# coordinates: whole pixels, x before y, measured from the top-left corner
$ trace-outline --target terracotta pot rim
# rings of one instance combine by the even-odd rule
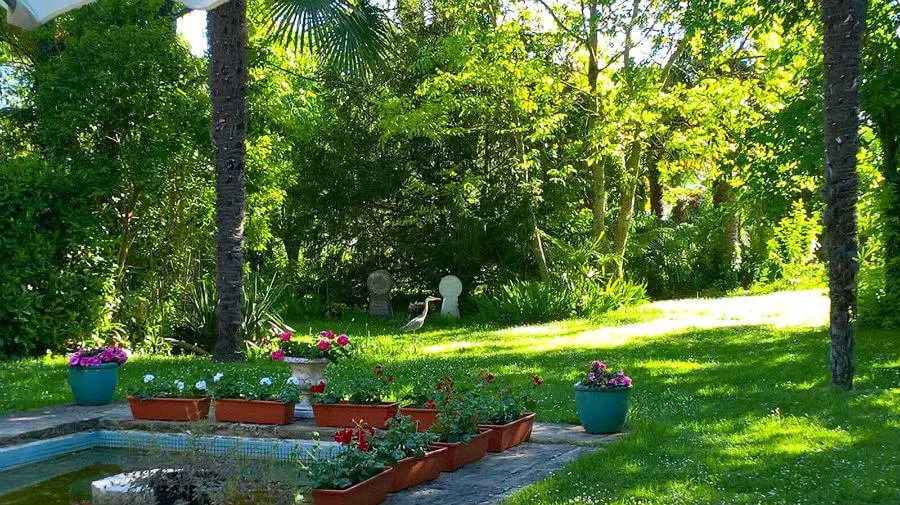
[[[332,403],[314,402],[313,406],[319,405],[333,407],[350,407],[355,408],[364,407],[376,407],[380,408],[385,407],[392,407],[400,405],[398,402],[394,402],[371,404],[357,404],[341,401],[343,402]]]
[[[144,399],[134,396],[129,396],[126,398],[130,401],[136,401],[140,402],[149,401],[159,401],[157,400],[166,401],[199,401],[210,400],[213,398],[209,396],[199,397],[155,397]]]
[[[397,461],[397,467],[402,463],[415,460],[423,460],[440,453],[450,449],[447,447],[437,447],[429,446],[429,450],[421,457],[408,457]]]
[[[411,406],[404,406],[399,408],[402,410],[414,411],[427,412],[429,413],[434,412],[438,412],[438,409],[434,408],[419,407]]]
[[[523,413],[519,418],[515,420],[505,424],[499,425],[483,424],[479,424],[479,427],[487,428],[492,429],[502,429],[527,420],[536,416],[536,413]]]
[[[268,404],[276,404],[282,406],[294,403],[296,402],[285,402],[274,400],[252,400],[240,398],[222,398],[220,399],[215,399],[215,403],[226,402],[238,402],[245,403]]]
[[[469,445],[472,440],[481,438],[490,434],[492,430],[491,428],[480,428],[480,433],[471,437],[468,442],[433,442],[433,444],[442,447],[447,447],[462,446]]]
[[[359,487],[373,480],[393,472],[393,468],[389,467],[385,467],[383,471],[367,479],[357,483],[346,489],[324,489],[312,488],[312,491],[316,493],[327,494],[345,494],[353,492]]]

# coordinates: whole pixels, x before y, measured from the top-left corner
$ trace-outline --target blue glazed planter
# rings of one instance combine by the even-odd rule
[[[115,363],[104,363],[95,367],[68,367],[68,381],[77,405],[105,405],[111,403],[118,382],[119,372],[119,365]]]
[[[575,396],[578,415],[582,425],[587,433],[595,434],[614,433],[622,431],[627,415],[631,388],[610,388],[604,389],[585,387],[580,382],[575,384]]]

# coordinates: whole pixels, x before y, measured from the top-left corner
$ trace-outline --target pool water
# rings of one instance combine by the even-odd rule
[[[102,478],[128,471],[147,469],[161,466],[161,456],[139,451],[121,449],[95,448],[66,455],[45,461],[24,466],[0,473],[0,505],[78,505],[91,503],[91,483]],[[300,482],[296,464],[288,462],[261,461],[249,470],[265,472],[272,480],[295,486]],[[167,467],[176,466],[179,458],[177,453],[166,453]]]

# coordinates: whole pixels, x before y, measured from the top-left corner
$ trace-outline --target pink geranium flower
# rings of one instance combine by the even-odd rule
[[[285,351],[281,349],[278,349],[271,354],[271,359],[276,361],[281,360],[283,359],[285,355]]]
[[[330,330],[325,330],[319,333],[320,338],[329,340],[333,340],[335,338],[335,334],[334,331],[329,329]]]
[[[331,346],[330,342],[327,340],[320,340],[317,347],[323,352],[325,352],[329,350]]]
[[[288,331],[287,331],[280,333],[280,338],[282,342],[285,342],[289,341],[292,337],[292,333]]]
[[[343,347],[349,344],[350,342],[349,338],[346,334],[342,334],[338,336],[336,341],[339,346]]]

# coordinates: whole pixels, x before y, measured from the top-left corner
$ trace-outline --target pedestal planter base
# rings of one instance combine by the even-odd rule
[[[451,443],[437,442],[433,445],[437,447],[444,447],[448,449],[443,455],[442,460],[442,471],[447,472],[454,472],[459,469],[468,464],[479,460],[486,455],[491,434],[491,430],[485,430],[480,434],[473,437],[466,443]]]
[[[491,430],[491,435],[488,447],[488,452],[501,452],[518,445],[530,439],[533,428],[535,415],[534,413],[529,413],[524,415],[516,421],[503,425],[479,425],[479,427]]]
[[[401,460],[394,468],[393,479],[390,492],[395,492],[431,481],[438,477],[442,469],[444,461],[443,455],[449,449],[442,447],[432,449],[423,456],[419,458],[408,458]]]
[[[378,428],[385,428],[386,421],[395,415],[398,411],[398,403],[394,403],[375,405],[367,405],[343,403],[330,404],[316,403],[312,406],[314,414],[316,425],[322,427],[341,427],[345,428],[352,427],[361,422],[371,427]]]
[[[378,505],[386,499],[392,483],[393,469],[388,468],[381,473],[369,479],[344,490],[334,490],[310,489],[314,505]]]
[[[276,425],[286,425],[292,423],[294,411],[294,404],[274,401],[252,401],[241,399],[222,399],[215,402],[215,420],[221,422],[229,422]]]
[[[68,381],[72,391],[76,405],[106,405],[112,401],[119,378],[119,367],[117,363],[109,362],[93,367],[85,367],[77,366],[68,368]]]
[[[323,358],[319,359],[312,359],[287,356],[283,360],[291,366],[291,375],[299,379],[302,386],[307,387],[320,383],[324,380],[324,374],[329,361]],[[309,395],[304,394],[294,408],[294,417],[300,419],[312,419],[314,416]]]
[[[579,383],[574,386],[577,411],[582,425],[587,433],[596,434],[616,433],[622,431],[627,416],[630,393],[632,388],[607,388],[603,389],[585,387]]]
[[[412,418],[414,424],[417,424],[417,431],[421,432],[428,431],[432,425],[436,423],[438,411],[437,409],[420,408],[412,407],[404,407],[399,410],[401,414]]]
[[[149,420],[178,421],[195,421],[209,418],[210,398],[155,398],[144,400],[134,397],[128,397],[129,404],[134,419]]]

